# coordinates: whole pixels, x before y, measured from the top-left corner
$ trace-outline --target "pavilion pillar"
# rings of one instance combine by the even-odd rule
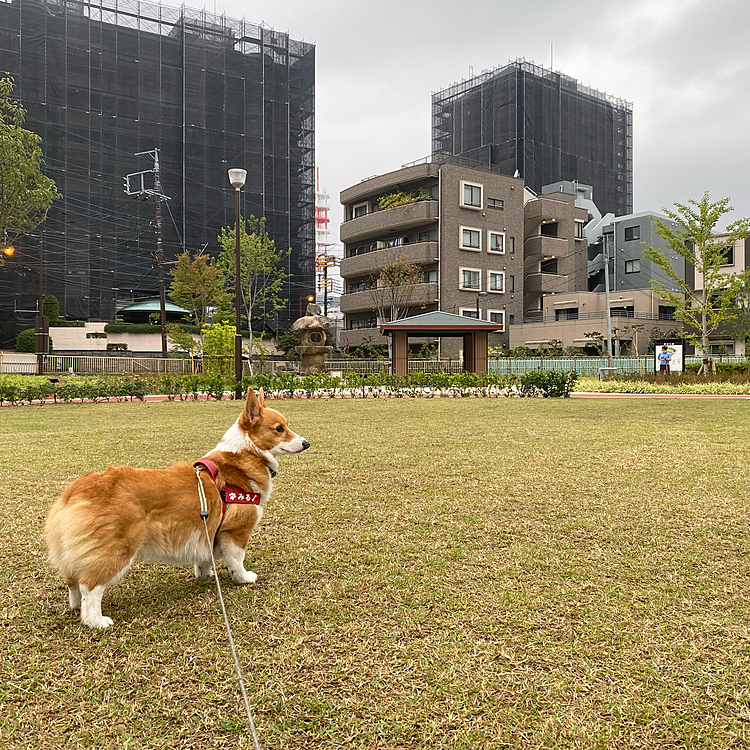
[[[486,331],[476,331],[473,335],[473,372],[481,376],[487,372],[488,335]]]
[[[463,371],[468,372],[474,372],[474,356],[475,352],[474,341],[474,333],[465,333],[463,336]]]
[[[408,335],[407,331],[400,330],[392,331],[392,356],[391,371],[393,375],[406,375],[408,372]]]

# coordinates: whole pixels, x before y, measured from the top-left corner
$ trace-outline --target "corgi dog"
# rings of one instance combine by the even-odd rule
[[[82,623],[92,628],[107,628],[114,620],[101,614],[101,601],[106,589],[123,579],[135,559],[192,565],[198,578],[212,578],[211,555],[201,514],[198,481],[203,485],[208,513],[206,523],[216,559],[222,557],[235,584],[255,583],[258,575],[244,568],[245,546],[263,514],[263,505],[270,495],[280,455],[298,453],[309,448],[309,442],[289,429],[287,421],[279,412],[266,406],[262,389],[257,394],[250,387],[242,413],[215,448],[194,465],[185,461],[164,469],[139,469],[128,466],[110,466],[101,473],[87,473],[70,483],[54,503],[46,520],[45,535],[51,564],[68,584],[70,609],[79,610]]]

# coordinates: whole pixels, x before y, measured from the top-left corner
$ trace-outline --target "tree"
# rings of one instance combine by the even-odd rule
[[[275,244],[266,231],[266,220],[250,216],[248,221],[240,220],[240,282],[241,300],[248,322],[271,317],[286,304],[287,300],[281,297],[283,283],[290,275],[285,272],[284,263],[291,252],[291,248],[285,251],[277,250]],[[222,248],[218,261],[219,265],[224,271],[231,287],[235,289],[236,260],[235,227],[223,227],[217,240]]]
[[[373,292],[379,317],[385,321],[394,321],[407,316],[409,308],[414,306],[414,291],[422,281],[422,272],[417,265],[408,263],[404,257],[399,257],[380,271]],[[423,299],[418,304],[423,305]]]
[[[42,160],[41,137],[23,128],[26,113],[23,107],[11,97],[14,86],[13,78],[6,75],[0,78],[0,241],[12,245],[18,237],[30,232],[43,221],[53,200],[60,197],[53,180],[41,173]],[[0,265],[4,264],[4,256],[0,254]]]
[[[210,307],[225,305],[228,295],[225,289],[226,277],[222,269],[210,263],[210,258],[198,251],[192,259],[188,250],[177,256],[177,264],[169,271],[173,279],[169,288],[169,294],[172,300],[190,311],[194,317],[197,325],[201,326],[208,321]]]
[[[715,228],[723,215],[733,210],[726,197],[712,204],[707,190],[699,201],[689,200],[687,204],[675,203],[676,210],[663,209],[666,215],[678,225],[674,229],[658,219],[653,219],[657,234],[666,240],[670,254],[677,254],[696,269],[696,290],[673,269],[663,250],[644,244],[644,256],[659,266],[681,292],[676,294],[662,283],[652,280],[652,286],[668,304],[675,308],[675,317],[690,327],[684,337],[702,350],[705,358],[709,349],[709,336],[721,326],[734,320],[735,296],[750,278],[750,269],[737,273],[723,273],[720,268],[726,261],[726,248],[750,235],[750,219],[743,218],[730,223],[719,241],[715,236]]]
[[[59,320],[59,302],[56,296],[52,295],[48,295],[43,299],[42,310],[42,314],[47,317],[48,317],[51,322]]]
[[[236,329],[234,325],[213,324],[203,326],[201,330],[205,369],[206,374],[220,374],[226,377],[230,376],[234,371],[234,345]]]

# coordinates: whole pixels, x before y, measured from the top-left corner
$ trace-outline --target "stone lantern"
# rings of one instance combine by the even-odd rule
[[[332,351],[334,347],[325,345],[330,327],[330,322],[327,317],[323,316],[319,305],[310,303],[307,307],[306,315],[296,320],[292,325],[292,330],[301,332],[301,345],[296,347],[294,351],[301,355],[300,370],[303,375],[321,372],[325,372],[325,361]]]

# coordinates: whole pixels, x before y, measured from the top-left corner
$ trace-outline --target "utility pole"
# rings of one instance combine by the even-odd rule
[[[38,242],[39,257],[38,280],[38,310],[35,322],[35,352],[37,356],[37,374],[41,376],[44,372],[44,355],[48,353],[49,349],[49,318],[43,315],[44,287],[44,232],[43,227],[40,227]]]
[[[166,313],[166,299],[163,272],[164,260],[163,249],[161,201],[170,199],[162,191],[160,180],[159,149],[157,148],[151,151],[137,152],[134,156],[147,155],[152,156],[154,160],[154,165],[153,169],[127,175],[124,179],[126,194],[139,196],[143,195],[155,198],[156,259],[157,261],[160,305],[160,319],[162,358],[167,358]],[[154,174],[153,188],[147,188],[145,178],[146,174]]]
[[[611,322],[610,299],[609,272],[609,235],[604,234],[604,259],[605,281],[606,326],[607,353],[608,363],[608,368],[612,368],[612,331]],[[614,231],[616,231],[616,224],[613,228],[612,239],[612,243],[614,246]]]

